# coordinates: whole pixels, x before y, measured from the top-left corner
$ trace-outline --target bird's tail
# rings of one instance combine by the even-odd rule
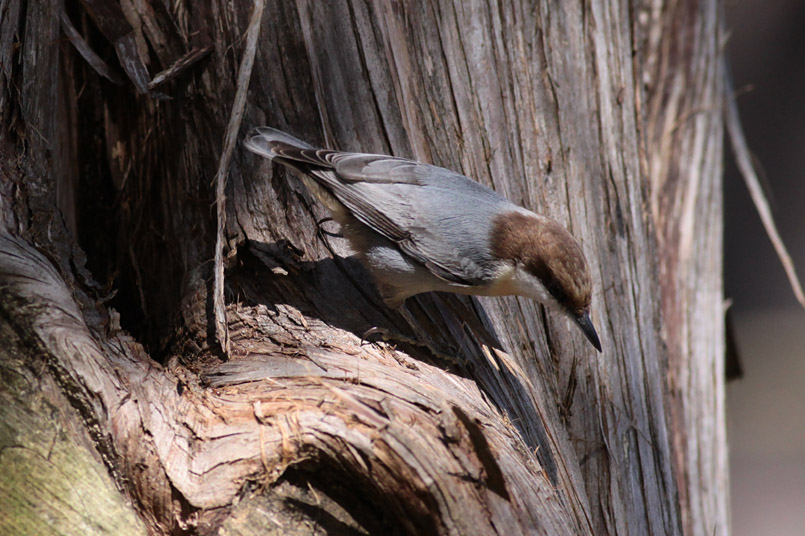
[[[332,154],[332,151],[318,150],[313,146],[286,133],[270,127],[256,127],[249,133],[244,143],[247,149],[270,160],[283,165],[299,178],[310,192],[331,211],[335,220],[342,224],[350,220],[349,212],[325,185],[320,183],[322,179],[321,168],[329,168],[333,166],[319,154],[321,153]],[[319,169],[320,173],[311,173],[311,166]],[[331,180],[336,180],[334,174],[330,173]]]
[[[251,151],[272,160],[274,157],[279,156],[274,150],[277,144],[288,146],[299,149],[315,149],[315,147],[284,132],[270,127],[263,126],[252,129],[249,133],[244,143],[245,147]]]

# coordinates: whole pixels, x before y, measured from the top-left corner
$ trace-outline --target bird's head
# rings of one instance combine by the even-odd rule
[[[577,324],[591,344],[600,352],[602,348],[590,316],[592,287],[589,269],[581,247],[572,235],[556,221],[531,213],[513,211],[502,214],[495,219],[491,236],[492,252],[496,258],[511,264],[513,268],[509,285],[512,293],[532,298],[569,317]]]

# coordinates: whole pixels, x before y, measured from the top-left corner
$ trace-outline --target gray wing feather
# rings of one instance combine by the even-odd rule
[[[441,168],[408,160],[377,155],[339,153],[332,160],[335,170],[314,175],[327,182],[327,186],[359,220],[396,243],[400,250],[424,266],[437,277],[461,285],[477,285],[488,281],[491,271],[487,237],[483,224],[489,221],[488,214],[500,208],[500,202],[509,203],[496,193],[457,173]]]

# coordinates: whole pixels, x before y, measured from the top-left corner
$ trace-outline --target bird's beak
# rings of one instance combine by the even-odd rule
[[[602,349],[600,341],[594,326],[590,317],[589,312],[586,312],[575,317],[576,322],[590,343],[601,353]]]

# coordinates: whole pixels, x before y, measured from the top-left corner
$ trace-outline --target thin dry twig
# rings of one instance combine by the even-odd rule
[[[215,251],[213,295],[213,304],[216,339],[223,354],[229,356],[230,348],[224,298],[224,280],[223,257],[224,230],[226,225],[225,194],[226,178],[245,107],[246,96],[251,76],[264,6],[264,0],[255,0],[247,32],[246,45],[239,69],[236,93],[224,141],[222,153],[215,179],[216,186],[217,229]]]
[[[725,85],[725,101],[726,113],[725,122],[735,156],[737,165],[744,179],[754,204],[757,209],[764,227],[785,271],[795,297],[802,307],[805,308],[805,294],[798,278],[794,264],[779,234],[767,200],[763,192],[757,172],[752,164],[749,150],[740,121],[737,105],[725,59],[722,59],[722,74]]]
[[[211,45],[199,48],[193,49],[174,62],[171,66],[157,74],[148,85],[149,91],[175,78],[185,71],[191,66],[209,54],[212,50]]]

